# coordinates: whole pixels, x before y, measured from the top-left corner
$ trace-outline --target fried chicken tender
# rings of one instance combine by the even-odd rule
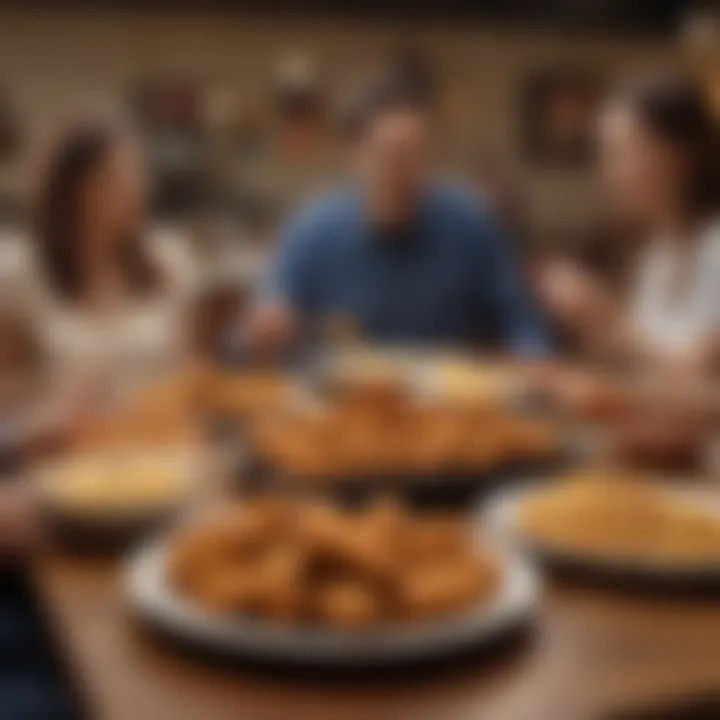
[[[318,620],[326,622],[330,625],[347,630],[355,630],[364,629],[380,618],[380,610],[377,598],[371,589],[358,582],[345,580],[329,584],[319,589],[316,596],[315,605],[316,616]]]
[[[475,552],[470,532],[464,524],[451,517],[411,517],[393,498],[387,497],[365,508],[348,512],[326,503],[293,501],[269,496],[230,506],[223,511],[181,530],[171,544],[166,569],[169,582],[181,593],[215,613],[248,613],[282,623],[320,622],[340,629],[359,630],[381,621],[426,617],[456,611],[488,596],[497,585],[498,572],[492,560]]]
[[[257,431],[251,430],[251,440],[258,454],[290,477],[326,479],[385,473],[426,473],[461,470],[483,471],[508,459],[541,457],[556,452],[558,444],[555,428],[539,421],[521,417],[501,408],[449,401],[423,401],[376,383],[374,378],[369,387],[346,387],[343,392],[331,396],[329,404],[314,412],[296,413],[291,417],[264,418]]]
[[[263,598],[263,589],[257,575],[252,568],[226,565],[213,570],[207,569],[199,576],[190,593],[191,597],[201,605],[220,613],[245,612],[255,612],[262,606]]]
[[[408,518],[398,500],[390,495],[375,502],[365,513],[362,520],[369,532],[375,533],[379,542],[389,545],[399,541],[399,537],[408,524]]]
[[[437,517],[422,517],[414,520],[401,540],[403,557],[411,561],[421,561],[435,558],[452,556],[460,553],[468,546],[470,539],[468,525],[454,517],[446,516]]]
[[[507,444],[510,454],[520,457],[541,458],[549,455],[557,450],[559,441],[557,433],[551,426],[536,420],[521,418],[514,418],[508,421],[507,430]]]
[[[341,513],[329,506],[321,504],[307,508],[300,519],[301,527],[301,540],[309,552],[315,557],[335,565],[351,569],[356,573],[379,583],[390,582],[395,572],[397,561],[396,548],[386,543],[386,538],[364,522],[364,518]]]
[[[259,548],[262,538],[250,532],[237,531],[234,527],[231,531],[224,525],[219,524],[209,527],[198,528],[178,537],[167,558],[166,571],[172,584],[180,588],[195,587],[205,574],[212,574],[213,568],[221,568],[236,559],[252,557]]]
[[[113,448],[172,446],[195,446],[199,443],[200,429],[197,420],[198,410],[196,389],[198,385],[200,371],[198,366],[191,364],[181,369],[171,372],[166,377],[149,381],[141,388],[136,388],[117,406],[105,413],[95,415],[75,429],[69,442],[76,451],[101,451]]]
[[[454,559],[447,559],[412,568],[401,578],[401,596],[402,608],[408,617],[420,618],[442,614],[457,609],[463,609],[487,595],[497,582],[495,567],[484,561],[479,561],[471,556],[465,556]]]
[[[202,382],[201,399],[206,410],[217,412],[242,419],[271,407],[281,406],[287,394],[287,380],[280,374],[270,370],[247,370],[233,373],[215,367],[206,369]]]
[[[168,556],[167,570],[170,581],[179,586],[186,586],[209,568],[234,562],[254,560],[267,545],[271,538],[286,528],[293,515],[289,501],[277,497],[257,499],[246,505],[240,504],[230,506],[215,514],[211,520],[191,525],[179,533]]]
[[[301,620],[308,616],[309,604],[303,585],[303,580],[306,558],[299,547],[292,545],[282,545],[270,549],[255,570],[256,583],[259,590],[257,608],[258,613],[285,622]]]
[[[255,528],[255,532],[259,534],[271,534],[275,536],[290,529],[296,520],[296,510],[294,502],[288,496],[270,495],[261,495],[245,502],[240,510],[244,517],[245,524]]]

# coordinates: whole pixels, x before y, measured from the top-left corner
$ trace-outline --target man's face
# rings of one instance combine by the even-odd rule
[[[373,194],[389,206],[407,207],[417,198],[427,181],[431,164],[431,135],[429,118],[421,112],[411,109],[399,109],[381,114],[370,122],[356,145],[355,166],[360,177]]]

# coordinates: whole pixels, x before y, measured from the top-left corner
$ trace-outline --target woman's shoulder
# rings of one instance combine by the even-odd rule
[[[27,303],[38,297],[42,289],[41,275],[39,271],[37,259],[31,240],[26,234],[19,230],[7,230],[0,233],[0,293],[4,303],[9,301],[10,305]]]
[[[713,273],[720,274],[720,216],[711,219],[705,224],[699,234],[698,241],[698,251],[702,265],[712,269]]]
[[[156,227],[151,232],[149,238],[149,248],[169,286],[172,290],[182,292],[192,292],[197,283],[198,267],[190,241],[187,235],[181,230],[169,227]]]
[[[4,230],[0,232],[0,271],[4,273],[18,273],[28,269],[33,257],[31,245],[25,234],[18,230]]]

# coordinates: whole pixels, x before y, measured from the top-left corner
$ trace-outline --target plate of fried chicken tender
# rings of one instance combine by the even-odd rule
[[[308,480],[349,479],[401,476],[419,478],[442,475],[481,476],[514,463],[542,462],[560,456],[561,441],[556,428],[545,421],[525,416],[509,408],[431,400],[402,392],[390,384],[376,383],[371,385],[345,387],[324,402],[260,414],[247,428],[248,443],[257,459],[286,477]]]
[[[489,548],[471,523],[452,516],[417,516],[386,499],[359,509],[342,509],[322,501],[274,496],[238,501],[179,527],[174,534],[141,550],[130,563],[127,577],[131,602],[143,617],[179,636],[209,648],[282,661],[309,663],[380,663],[418,659],[473,646],[526,623],[531,617],[538,595],[537,578],[522,560]]]
[[[558,566],[596,570],[652,580],[681,580],[720,581],[720,499],[706,488],[678,487],[618,470],[606,469],[580,472],[544,486],[502,492],[489,504],[487,511],[490,523],[500,534],[513,539],[542,558]]]

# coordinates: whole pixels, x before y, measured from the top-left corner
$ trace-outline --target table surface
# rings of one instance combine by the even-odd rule
[[[388,678],[356,678],[354,682],[312,678],[242,666],[222,665],[182,651],[139,628],[124,602],[117,561],[109,559],[81,559],[45,553],[34,564],[34,578],[52,630],[70,674],[88,707],[90,716],[102,720],[217,720],[352,719],[419,718],[517,720],[586,720],[626,705],[720,688],[720,603],[716,600],[649,599],[604,591],[555,586],[547,588],[535,632],[525,641],[496,659],[468,659],[416,675]]]

